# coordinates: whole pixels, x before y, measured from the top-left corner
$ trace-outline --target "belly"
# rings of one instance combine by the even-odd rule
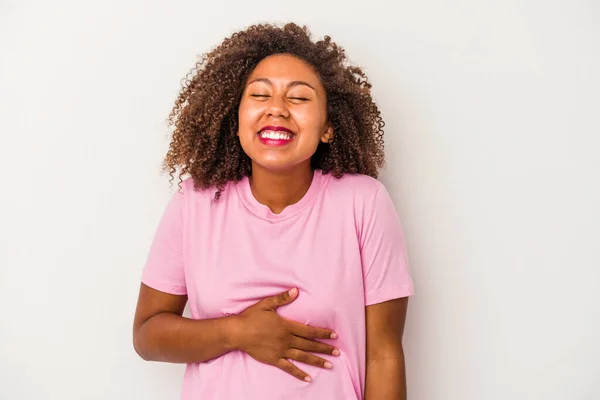
[[[325,370],[297,363],[295,364],[310,375],[313,379],[312,383],[302,382],[274,366],[263,364],[240,352],[231,352],[208,363],[196,364],[189,365],[184,384],[184,393],[192,393],[196,396],[189,398],[216,399],[279,400],[283,399],[294,400],[322,399],[333,400],[357,400],[362,398],[359,385],[355,381],[357,377],[357,369],[348,358],[341,356],[331,360],[335,366],[330,370]]]

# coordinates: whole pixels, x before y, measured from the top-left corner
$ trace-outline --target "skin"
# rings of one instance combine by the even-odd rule
[[[310,160],[320,142],[326,143],[333,139],[334,132],[327,120],[327,95],[319,78],[310,65],[291,55],[281,54],[268,57],[260,62],[247,80],[239,107],[239,139],[243,149],[252,161],[251,189],[256,199],[276,213],[282,212],[286,207],[299,201],[310,187],[313,175]],[[241,350],[261,362],[272,365],[300,379],[310,382],[310,376],[287,360],[291,359],[325,368],[331,367],[318,354],[339,354],[334,347],[321,343],[318,339],[330,338],[334,332],[283,319],[276,312],[277,308],[295,300],[296,292],[285,292],[277,296],[266,298],[238,315],[210,320],[192,320],[181,316],[188,297],[162,293],[142,284],[140,290],[134,323],[134,344],[137,352],[146,360],[186,363],[207,361],[233,350]],[[408,300],[403,298],[366,307],[367,359],[365,400],[406,400],[405,364],[402,340]],[[292,131],[295,136],[291,142],[281,147],[268,146],[260,142],[258,132],[265,126],[282,126]]]
[[[238,315],[220,318],[198,320],[186,318],[182,316],[188,297],[161,292],[141,283],[134,321],[134,349],[144,360],[183,363],[207,362],[233,350],[241,350],[261,362],[276,366],[300,379],[306,380],[306,375],[287,360],[291,359],[326,369],[326,360],[307,352],[340,355],[335,347],[320,342],[315,339],[334,338],[331,330],[317,328],[284,319],[276,313],[277,308],[293,302],[298,295],[287,292],[261,300]]]
[[[373,305],[366,307],[366,377],[365,400],[391,399],[396,400],[407,400],[407,395],[404,352],[402,344],[402,340],[409,298],[405,297]]]
[[[333,139],[333,130],[328,124],[326,111],[327,103],[326,92],[319,78],[308,64],[291,55],[273,55],[260,62],[249,77],[239,107],[239,129],[238,134],[242,148],[252,161],[252,173],[250,180],[252,191],[257,200],[266,205],[275,213],[279,213],[287,206],[300,200],[308,189],[312,180],[312,172],[310,160],[320,142],[326,143]],[[260,142],[258,134],[266,126],[282,126],[294,132],[294,139],[287,145],[280,147],[266,146]]]

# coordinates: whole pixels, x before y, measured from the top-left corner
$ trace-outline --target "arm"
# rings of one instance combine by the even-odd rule
[[[142,283],[134,321],[134,346],[137,353],[146,360],[180,363],[206,362],[233,350],[243,351],[258,361],[277,367],[301,380],[306,380],[307,374],[289,361],[291,359],[326,369],[326,360],[312,353],[340,355],[335,347],[321,342],[315,339],[330,339],[333,334],[332,330],[317,328],[293,321],[285,320],[276,313],[277,309],[294,301],[297,297],[297,290],[283,293],[262,299],[239,314],[228,317],[198,320],[181,317],[187,300],[187,296],[164,293]]]
[[[402,339],[408,302],[408,298],[404,297],[366,307],[366,328],[367,332],[366,355],[366,377],[365,400],[406,400],[407,398],[404,354],[402,344]]]
[[[239,314],[226,317],[207,319],[189,319],[182,316],[187,299],[187,292],[184,263],[185,223],[185,191],[173,195],[158,225],[144,268],[134,321],[133,338],[135,351],[145,360],[185,363],[204,362],[217,358],[232,350],[243,351],[258,361],[278,367],[300,379],[304,379],[308,376],[292,363],[290,359],[323,368],[327,365],[326,360],[311,353],[338,354],[335,348],[314,339],[329,339],[334,332],[283,319],[276,311],[278,307],[291,303],[296,298],[298,291],[290,291],[262,299]]]
[[[184,244],[186,191],[184,186],[184,191],[173,194],[160,220],[152,242],[144,270],[134,319],[133,340],[135,350],[144,360],[181,363],[205,362],[218,357],[234,349],[233,336],[234,329],[230,329],[232,320],[228,317],[202,320],[189,319],[182,316],[187,300],[187,292],[184,265]]]
[[[134,347],[136,351],[145,361],[163,361],[175,363],[182,363],[205,362],[218,357],[234,349],[232,318],[226,317],[213,319],[197,320],[181,317],[187,300],[187,296],[169,294],[153,289],[143,283],[140,289],[137,307],[134,320]]]
[[[408,262],[408,255],[402,225],[391,198],[383,186],[380,186],[372,201],[366,202],[360,235],[365,288],[366,322],[366,375],[365,400],[407,400],[406,388],[405,367],[402,340],[408,301],[408,297],[414,293]]]

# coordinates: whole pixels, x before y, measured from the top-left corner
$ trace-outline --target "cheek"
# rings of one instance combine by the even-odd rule
[[[240,131],[244,131],[251,128],[255,122],[259,119],[262,112],[260,107],[252,106],[242,103],[238,110],[238,119],[239,127]]]
[[[325,115],[320,108],[314,107],[316,108],[308,108],[304,110],[296,115],[296,119],[301,127],[301,130],[306,133],[309,132],[313,133],[320,138],[326,122]]]

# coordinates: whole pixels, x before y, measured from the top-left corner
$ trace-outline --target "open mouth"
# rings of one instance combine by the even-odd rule
[[[264,139],[277,140],[291,140],[293,136],[294,135],[290,133],[285,131],[280,131],[264,130],[260,132],[259,133],[260,138]]]
[[[296,135],[290,130],[286,128],[279,126],[265,126],[258,134],[261,143],[268,146],[280,146],[285,145],[291,142]]]

